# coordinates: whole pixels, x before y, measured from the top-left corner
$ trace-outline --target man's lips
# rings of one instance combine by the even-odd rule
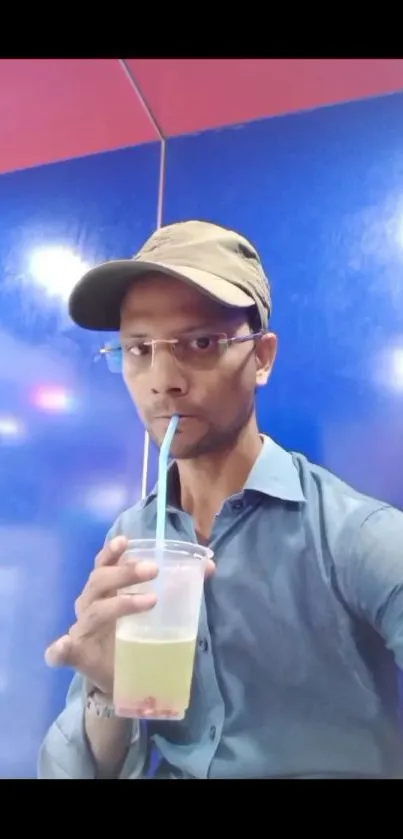
[[[191,414],[175,412],[171,413],[173,414],[166,414],[156,415],[152,418],[155,420],[166,420],[170,421],[173,415],[174,416],[178,416],[179,420],[187,418],[196,418],[195,415]]]

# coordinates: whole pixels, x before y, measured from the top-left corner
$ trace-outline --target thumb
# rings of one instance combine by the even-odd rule
[[[75,666],[74,646],[69,635],[64,635],[58,639],[48,647],[45,653],[45,660],[47,665],[51,667],[68,666]]]
[[[215,572],[215,567],[216,569],[215,563],[210,558],[207,562],[206,568],[205,575],[207,579],[211,577]]]

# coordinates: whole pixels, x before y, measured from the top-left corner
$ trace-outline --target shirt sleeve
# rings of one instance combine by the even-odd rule
[[[397,666],[403,670],[403,513],[395,508],[384,506],[372,511],[363,521],[352,523],[345,535],[337,564],[337,573],[340,590],[348,605],[357,616],[365,620],[382,636],[388,649],[393,653]]]
[[[40,750],[39,754],[37,775],[39,779],[97,779],[96,766],[86,738],[84,727],[84,717],[85,709],[83,683],[82,677],[76,673],[73,679],[68,694],[65,708],[48,731]],[[118,779],[134,779],[141,778],[147,761],[147,733],[146,728],[140,727],[134,721],[130,745]]]

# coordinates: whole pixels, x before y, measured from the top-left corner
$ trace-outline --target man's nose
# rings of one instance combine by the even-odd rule
[[[186,393],[188,388],[186,377],[183,370],[175,358],[172,345],[166,344],[159,344],[153,346],[151,364],[148,373],[151,390],[155,393],[162,393],[175,392],[180,395]]]

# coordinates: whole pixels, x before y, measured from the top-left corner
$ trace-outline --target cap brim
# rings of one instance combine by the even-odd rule
[[[161,273],[191,284],[213,299],[229,307],[248,308],[255,305],[255,301],[244,291],[226,280],[201,270],[184,266],[171,267],[158,262],[144,262],[131,259],[106,262],[88,271],[81,279],[73,290],[69,300],[69,314],[75,323],[85,329],[100,331],[118,331],[120,327],[121,309],[123,300],[130,286],[135,279],[150,273]]]

